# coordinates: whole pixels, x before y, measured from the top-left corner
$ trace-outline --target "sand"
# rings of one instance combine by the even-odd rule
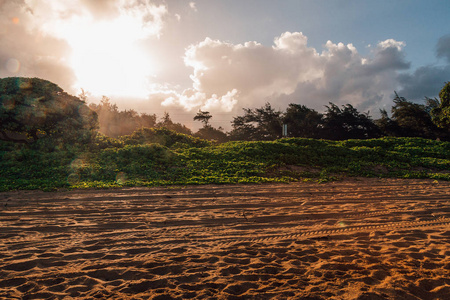
[[[450,183],[427,180],[365,179],[355,178],[326,184],[304,183],[250,185],[198,186],[167,188],[127,188],[108,190],[84,190],[48,193],[32,191],[0,193],[0,299],[326,299],[450,299]]]

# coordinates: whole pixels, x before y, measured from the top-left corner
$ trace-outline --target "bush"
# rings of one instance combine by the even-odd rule
[[[297,138],[281,139],[276,141],[230,142],[222,144],[214,144],[164,130],[141,131],[150,134],[139,139],[139,134],[125,141],[101,137],[96,145],[82,151],[78,147],[71,150],[39,151],[24,147],[3,147],[0,153],[0,190],[33,189],[53,190],[57,188],[82,188],[93,187],[100,188],[122,186],[142,186],[180,184],[283,182],[308,178],[321,182],[334,180],[340,176],[354,176],[450,179],[450,175],[443,170],[450,170],[450,143],[414,138],[387,138],[367,140],[330,141]],[[155,137],[164,137],[161,143],[147,143]],[[126,144],[131,141],[140,141],[140,144]],[[171,145],[170,149],[162,144]]]
[[[133,145],[155,143],[168,147],[173,147],[174,145],[181,144],[186,145],[190,147],[204,147],[212,144],[207,141],[189,135],[178,133],[174,131],[164,128],[142,128],[129,135],[121,137],[120,136],[120,140],[126,145]]]

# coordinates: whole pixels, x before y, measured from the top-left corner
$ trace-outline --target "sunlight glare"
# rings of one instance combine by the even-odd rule
[[[99,21],[83,19],[73,23],[65,29],[65,38],[72,48],[72,55],[71,64],[78,81],[77,88],[82,88],[94,95],[144,97],[148,94],[147,88],[149,81],[156,71],[155,66],[149,54],[144,52],[139,46],[139,42],[143,37],[141,24],[129,16],[123,15],[113,20]]]

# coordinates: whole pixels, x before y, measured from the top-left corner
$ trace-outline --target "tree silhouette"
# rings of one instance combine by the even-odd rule
[[[374,138],[380,135],[379,129],[371,119],[368,114],[364,114],[360,113],[350,104],[343,105],[341,110],[337,105],[330,103],[330,106],[326,106],[327,110],[323,117],[323,122],[322,126],[323,130],[323,138],[334,140],[357,139],[361,139]]]
[[[271,107],[270,103],[266,103],[263,107],[255,109],[248,109],[244,108],[244,116],[233,117],[232,126],[232,130],[229,137],[233,140],[274,140],[281,137],[282,129],[282,112],[276,111]]]
[[[319,133],[322,120],[322,115],[314,110],[307,107],[303,105],[295,104],[289,104],[289,105],[283,118],[283,123],[288,125],[288,137],[297,137],[314,138],[319,137],[320,133]]]
[[[384,109],[380,109],[381,118],[374,121],[375,124],[377,125],[381,132],[383,136],[399,136],[400,134],[401,129],[398,124],[398,123],[393,120],[388,116],[388,112]]]
[[[434,124],[429,111],[431,110],[424,105],[410,102],[405,99],[406,98],[399,96],[395,91],[394,105],[392,108],[392,120],[398,125],[399,129],[398,136],[413,137],[436,138],[438,131],[438,127]]]
[[[203,123],[204,123],[204,127],[207,127],[210,119],[212,118],[211,114],[208,112],[199,110],[199,111],[195,117],[194,115],[194,121],[199,121]]]
[[[213,127],[209,124],[209,120],[213,117],[212,116],[209,112],[199,110],[199,111],[195,117],[194,115],[194,121],[199,121],[203,123],[203,127],[198,130],[194,135],[195,136],[205,140],[216,141],[221,143],[225,142],[229,140],[227,135],[224,131],[223,133],[223,128],[220,127],[217,129]]]

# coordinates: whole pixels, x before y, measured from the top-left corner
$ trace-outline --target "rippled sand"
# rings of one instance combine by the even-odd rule
[[[88,190],[52,193],[22,191],[0,194],[0,299],[90,299],[94,298],[131,299],[339,299],[449,299],[450,291],[450,183],[425,180],[366,179],[347,179],[343,181],[325,184],[299,183],[269,185],[197,186],[169,188],[128,188],[112,190]]]

